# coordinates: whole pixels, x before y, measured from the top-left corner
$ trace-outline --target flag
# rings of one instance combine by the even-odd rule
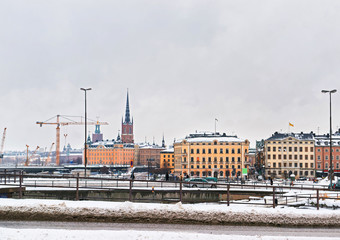
[[[289,126],[294,127],[294,125],[293,124],[289,122]]]

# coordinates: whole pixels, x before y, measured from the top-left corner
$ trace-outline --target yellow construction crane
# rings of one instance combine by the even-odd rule
[[[67,116],[57,115],[53,117],[43,122],[36,122],[36,124],[39,124],[41,128],[43,124],[44,125],[56,125],[56,165],[59,166],[60,164],[60,126],[77,125],[85,125],[85,122],[83,121],[83,117],[80,117],[80,121],[75,121],[69,118],[75,116]],[[108,125],[108,123],[106,122],[101,122],[97,121],[87,120],[87,125]],[[60,120],[60,118],[63,118],[67,120],[68,121],[62,122]],[[50,121],[55,118],[57,119],[51,123]]]
[[[30,159],[33,157],[39,148],[39,146],[37,146],[33,153],[32,153],[30,157],[28,155],[29,149],[29,145],[26,145],[27,149],[27,155],[25,165],[26,166],[30,165],[29,164]]]
[[[51,156],[50,158],[52,151],[52,149],[55,143],[52,143],[52,144],[49,151],[47,158],[45,162],[45,167],[51,160]]]
[[[6,135],[6,132],[7,128],[4,128],[2,139],[0,151],[0,164],[2,161],[4,153],[3,155],[4,144]]]

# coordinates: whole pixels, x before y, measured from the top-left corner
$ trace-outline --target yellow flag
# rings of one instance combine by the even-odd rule
[[[289,122],[289,126],[294,127],[294,125],[293,124]]]

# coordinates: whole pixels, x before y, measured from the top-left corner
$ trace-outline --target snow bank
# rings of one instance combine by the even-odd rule
[[[94,239],[107,240],[117,239],[132,240],[139,240],[143,239],[148,240],[171,240],[175,239],[192,240],[236,240],[254,240],[252,239],[261,240],[315,240],[320,239],[315,237],[299,237],[291,236],[293,237],[273,236],[262,236],[258,235],[254,236],[230,235],[202,234],[204,233],[171,232],[161,231],[121,231],[99,230],[92,231],[86,230],[70,230],[48,229],[39,229],[39,232],[35,229],[22,229],[0,228],[0,235],[2,239],[13,240],[23,239],[28,240],[38,240],[42,239],[55,240],[65,239],[80,240]],[[322,238],[325,240],[330,240],[335,238]]]
[[[297,226],[340,227],[340,210],[322,209],[318,211],[314,209],[300,209],[285,207],[279,207],[275,209],[245,205],[233,205],[229,207],[225,205],[209,204],[183,204],[179,203],[175,204],[139,203],[123,202],[119,203],[115,202],[80,201],[47,200],[29,199],[0,199],[0,220],[23,220],[52,221],[76,221],[99,222],[107,222],[176,223],[207,224],[217,224],[260,225],[283,226]]]

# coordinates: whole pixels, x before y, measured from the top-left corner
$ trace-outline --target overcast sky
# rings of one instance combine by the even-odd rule
[[[253,147],[256,140],[268,138],[276,131],[287,131],[289,122],[294,123],[294,132],[309,131],[324,133],[329,132],[329,96],[321,93],[322,89],[340,89],[340,1],[286,0],[271,0],[265,1],[247,0],[219,1],[181,0],[155,1],[71,0],[37,1],[1,0],[0,5],[0,107],[1,111],[0,132],[7,126],[6,150],[24,150],[26,145],[48,148],[55,139],[55,126],[38,126],[34,122],[46,120],[58,114],[77,116],[84,115],[84,92],[80,91],[80,87],[92,87],[92,91],[88,92],[88,118],[109,122],[109,126],[101,126],[105,139],[116,138],[125,109],[127,88],[129,88],[131,113],[134,119],[135,142],[146,141],[160,143],[164,132],[167,144],[172,143],[174,138],[182,138],[195,131],[214,131],[214,119],[218,118],[217,131],[237,135],[241,138],[250,140]],[[70,126],[61,128],[61,135],[68,134],[67,141],[74,148],[81,148],[84,140],[84,126]],[[340,92],[333,95],[333,129],[340,125]],[[61,146],[65,145],[65,138],[61,137]],[[94,127],[89,127],[90,132],[94,132]]]

